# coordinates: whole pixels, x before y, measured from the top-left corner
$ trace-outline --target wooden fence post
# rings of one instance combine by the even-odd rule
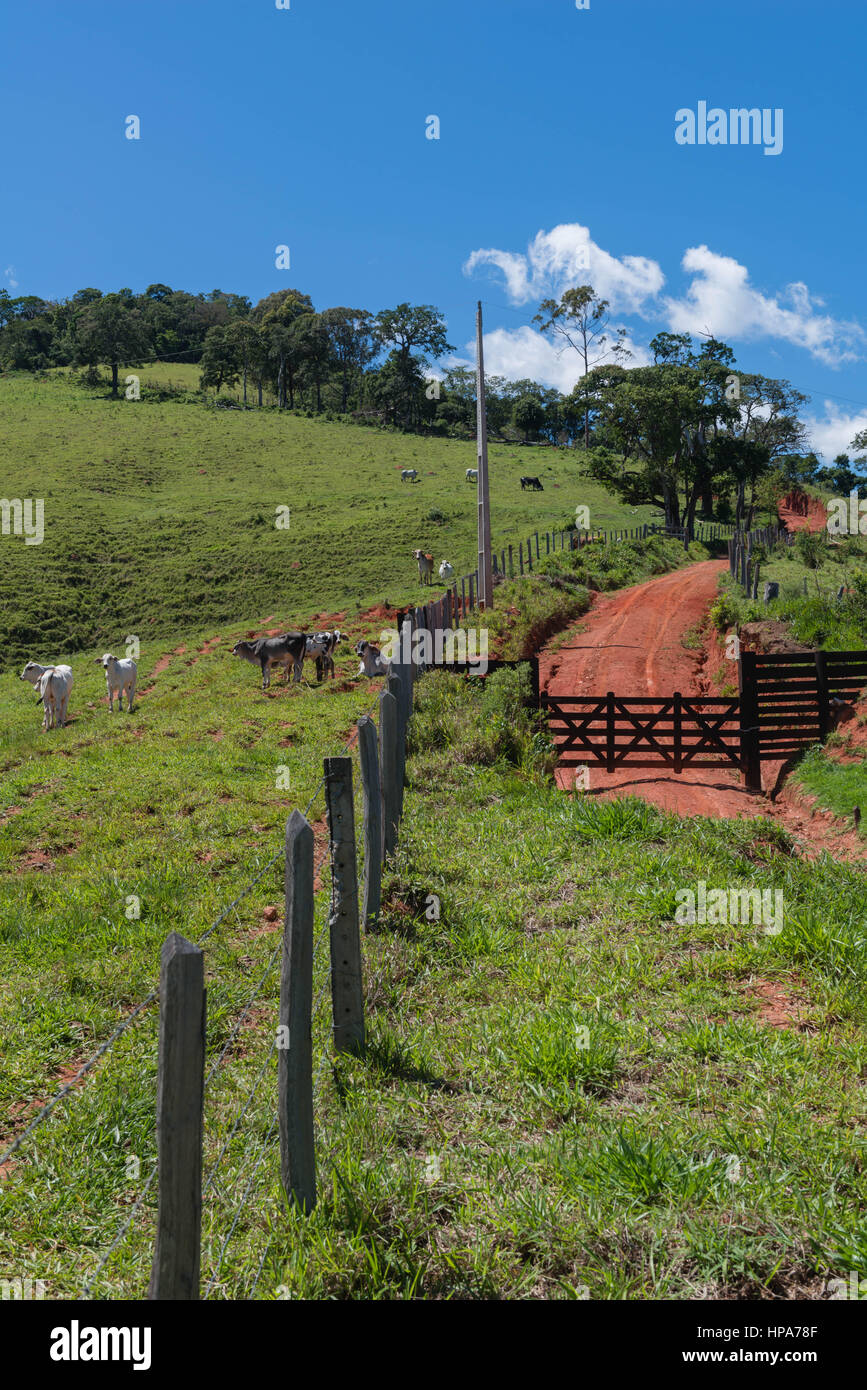
[[[814,652],[817,685],[818,721],[821,741],[824,742],[827,738],[830,731],[830,715],[829,692],[826,664],[826,653],[820,649]]]
[[[674,774],[681,774],[683,766],[682,757],[683,753],[682,738],[682,699],[681,692],[675,691],[673,698],[673,734],[674,756]]]
[[[297,809],[287,821],[285,848],[285,905],[279,1012],[278,1085],[282,1183],[288,1200],[308,1214],[316,1204],[316,1183],[313,1114],[312,1051],[311,1031],[314,900],[314,839],[312,827]]]
[[[164,941],[161,952],[158,1084],[157,1088],[158,1202],[157,1232],[147,1298],[154,1300],[199,1300],[200,1269],[202,1130],[206,1013],[203,951],[174,931]]]
[[[610,690],[607,694],[606,717],[606,772],[614,772],[616,747],[615,744],[615,695]]]
[[[355,833],[351,756],[324,759],[329,826],[332,879],[332,896],[329,920],[334,1047],[336,1052],[362,1052],[364,1044],[364,1024],[361,953],[359,929]]]
[[[398,703],[394,695],[384,688],[380,696],[380,776],[383,806],[383,831],[382,858],[384,862],[393,856],[397,844],[398,808]]]
[[[523,557],[523,543],[519,541],[519,572],[522,577],[524,572]]]
[[[508,547],[509,567],[509,577],[514,578],[514,571],[513,548],[510,543]]]
[[[357,723],[363,798],[364,854],[362,905],[362,918],[365,930],[369,931],[378,921],[381,904],[382,828],[382,798],[377,731],[372,719],[365,714]]]
[[[747,790],[762,791],[760,748],[758,724],[758,707],[755,653],[741,651],[739,659],[740,735],[741,764]]]
[[[405,743],[408,715],[405,684],[401,676],[393,673],[389,676],[387,684],[390,693],[395,697],[397,704],[396,778],[397,782],[397,819],[398,827],[403,814],[405,767]]]

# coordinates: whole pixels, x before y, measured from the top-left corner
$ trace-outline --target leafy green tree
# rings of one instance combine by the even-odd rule
[[[76,360],[83,365],[107,364],[111,367],[112,396],[117,398],[119,364],[134,365],[153,354],[153,342],[146,323],[130,292],[122,290],[114,294],[108,294],[86,305],[81,311],[76,323]]]
[[[513,420],[515,425],[523,434],[526,442],[533,438],[537,438],[545,422],[546,414],[544,406],[537,396],[526,393],[515,402],[513,412]]]
[[[339,374],[341,393],[341,410],[345,413],[348,408],[350,392],[357,388],[364,370],[374,357],[376,351],[373,334],[373,317],[368,311],[343,307],[336,307],[323,311],[319,317],[320,323],[328,338],[330,359]]]
[[[436,359],[455,348],[447,342],[445,321],[434,306],[426,305],[414,306],[403,302],[394,309],[384,310],[377,314],[374,321],[374,336],[379,346],[391,346],[389,377],[396,372],[402,379],[402,387],[397,393],[408,413],[403,416],[403,428],[410,428],[416,418],[426,413],[424,392],[419,399],[416,386],[423,369],[429,365],[427,354]]]
[[[211,388],[219,392],[224,385],[233,386],[239,378],[241,362],[237,341],[230,337],[225,326],[217,325],[207,331],[201,361],[200,385],[203,390]]]
[[[618,362],[630,354],[624,344],[625,328],[618,329],[612,339],[606,331],[609,324],[609,302],[597,296],[591,285],[582,285],[565,291],[559,300],[549,299],[543,301],[533,321],[539,326],[541,332],[578,352],[583,368],[582,379],[587,376],[592,367],[612,356]],[[589,399],[584,410],[584,448],[590,448]]]

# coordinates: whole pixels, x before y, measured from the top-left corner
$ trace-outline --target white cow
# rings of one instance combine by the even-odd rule
[[[118,659],[108,652],[95,660],[95,664],[101,664],[105,670],[110,712],[113,712],[113,699],[117,695],[119,712],[123,710],[123,695],[127,696],[127,712],[131,711],[135,695],[137,676],[137,665],[132,659]]]
[[[422,584],[430,584],[433,571],[433,556],[417,548],[413,553],[414,558],[418,561],[419,579]]]
[[[356,654],[360,655],[361,661],[358,674],[372,678],[379,675],[388,675],[391,668],[391,663],[384,659],[379,648],[366,641],[359,641],[355,647]]]
[[[416,469],[403,469],[401,472],[401,480],[413,482],[418,479],[418,473]]]
[[[19,679],[26,680],[37,689],[44,708],[43,730],[65,726],[68,700],[73,678],[71,668],[67,665],[42,666],[32,661],[27,663]]]
[[[478,470],[473,468],[467,468],[466,473],[466,480],[476,482],[478,481]]]
[[[453,566],[444,559],[439,568],[438,574],[441,580],[446,583],[450,582],[453,577],[455,572]]]

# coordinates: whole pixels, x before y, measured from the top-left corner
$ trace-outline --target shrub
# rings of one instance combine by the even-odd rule
[[[817,569],[825,557],[826,545],[826,538],[823,532],[810,532],[806,530],[799,530],[796,535],[795,546],[798,556],[806,567],[810,569]]]
[[[735,624],[738,619],[739,614],[737,605],[732,595],[723,593],[719,596],[711,606],[709,612],[709,617],[712,624],[718,631],[723,631]]]

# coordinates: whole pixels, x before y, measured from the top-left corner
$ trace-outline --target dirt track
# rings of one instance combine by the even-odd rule
[[[686,696],[713,693],[712,675],[723,659],[718,651],[709,657],[704,647],[684,648],[681,638],[701,620],[717,593],[717,576],[726,569],[726,561],[707,561],[609,595],[598,594],[591,609],[556,650],[540,654],[540,684],[552,695],[603,695],[610,690],[621,696],[672,695],[677,689]],[[589,771],[589,794],[611,797],[633,794],[678,814],[731,818],[769,815],[787,827],[808,855],[827,849],[834,857],[863,861],[863,844],[856,833],[785,786],[778,800],[744,790],[738,769],[691,769],[678,775],[668,768],[623,770],[610,774],[595,765]],[[773,789],[784,764],[769,761],[762,766],[764,788]],[[566,768],[556,774],[559,785],[572,789],[576,769]],[[729,683],[737,683],[734,662]]]
[[[684,648],[681,638],[703,618],[717,593],[717,577],[727,569],[726,561],[706,561],[610,595],[598,595],[589,613],[556,652],[543,652],[540,665],[540,683],[552,695],[603,695],[610,690],[621,696],[634,696],[708,693],[706,678],[702,678],[703,651]],[[727,816],[760,815],[768,809],[766,800],[744,790],[736,768],[693,769],[677,775],[668,768],[621,770],[611,774],[596,766],[590,768],[589,792],[605,795],[635,794],[683,815]],[[574,770],[565,769],[558,773],[558,782],[565,787],[574,785]]]

